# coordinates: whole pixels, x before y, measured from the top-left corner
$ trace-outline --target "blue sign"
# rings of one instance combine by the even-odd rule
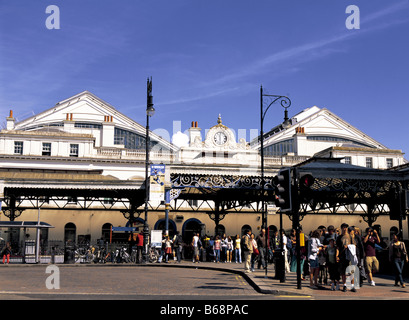
[[[163,164],[151,164],[150,168],[151,176],[164,175],[165,175],[165,167],[167,167]]]

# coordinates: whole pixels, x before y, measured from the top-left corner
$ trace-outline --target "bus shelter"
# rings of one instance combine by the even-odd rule
[[[10,228],[23,229],[23,233],[26,234],[26,229],[36,229],[36,234],[39,235],[39,231],[42,229],[54,228],[55,227],[45,222],[37,221],[0,221],[0,228],[8,228],[10,231]],[[27,262],[27,256],[35,256],[34,263],[40,263],[40,240],[38,235],[35,240],[27,241],[25,239],[23,244],[22,261],[23,263]]]

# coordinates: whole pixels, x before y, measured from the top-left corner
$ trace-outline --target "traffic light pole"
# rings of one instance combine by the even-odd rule
[[[292,223],[293,221],[293,227],[296,231],[296,261],[297,269],[296,267],[297,281],[297,289],[301,289],[301,261],[300,252],[301,254],[300,245],[300,225],[299,215],[298,192],[298,172],[297,168],[293,168],[293,176],[294,182],[292,188],[292,206],[291,210],[292,210],[291,214],[293,218]]]
[[[291,105],[291,100],[285,96],[265,94],[263,92],[263,88],[261,85],[260,90],[260,146],[261,168],[262,200],[261,198],[262,204],[262,223],[265,227],[266,233],[265,250],[265,276],[267,279],[268,253],[268,241],[269,235],[267,221],[267,215],[265,203],[265,192],[264,169],[264,132],[263,128],[264,120],[266,114],[270,107],[277,102],[280,102],[280,105],[285,109],[284,116],[284,121],[281,127],[285,128],[291,125],[291,123],[288,118],[288,109]],[[270,101],[264,110],[264,96]],[[281,247],[282,245],[282,234],[281,236]],[[282,251],[285,248],[281,248]]]

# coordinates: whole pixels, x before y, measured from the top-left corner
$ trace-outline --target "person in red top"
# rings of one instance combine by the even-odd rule
[[[375,244],[380,244],[380,239],[377,231],[371,228],[366,228],[366,235],[363,240],[364,243],[365,259],[367,270],[368,277],[368,281],[371,286],[375,286],[375,282],[373,280],[373,276],[372,274],[379,271],[379,262],[376,257],[376,253]]]
[[[142,262],[143,244],[143,233],[141,232],[139,233],[138,233],[136,242],[137,248],[137,259],[138,263],[140,263]]]

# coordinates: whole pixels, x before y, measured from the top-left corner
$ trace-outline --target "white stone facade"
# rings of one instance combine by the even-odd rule
[[[58,103],[53,107],[33,117],[16,123],[12,113],[7,119],[7,126],[0,133],[0,168],[6,168],[68,170],[101,170],[103,176],[111,176],[120,180],[143,180],[145,175],[145,152],[142,142],[145,135],[145,127],[137,123],[119,112],[112,106],[87,91]],[[372,168],[382,169],[405,164],[404,154],[399,150],[390,150],[381,144],[327,110],[312,106],[291,118],[292,125],[287,130],[280,130],[280,124],[265,135],[265,176],[273,176],[282,166],[291,166],[304,161],[313,156],[343,158],[351,164],[368,167],[370,158]],[[189,130],[189,145],[179,148],[151,132],[151,139],[154,143],[150,153],[150,160],[154,163],[163,163],[171,173],[255,176],[260,176],[260,158],[258,141],[247,142],[242,139],[236,141],[233,131],[223,123],[220,114],[216,124],[203,135],[198,123],[194,122]],[[78,227],[77,234],[91,234],[92,239],[100,238],[102,226],[109,223],[115,226],[127,224],[121,213],[104,212],[99,209],[95,211],[69,211],[60,217],[61,213],[57,210],[52,210],[42,213],[42,220],[55,224],[56,228],[51,230],[50,238],[63,238],[64,227],[65,223],[73,223]],[[260,214],[229,213],[222,222],[227,234],[239,234],[244,225],[249,226],[256,232],[260,227]],[[192,213],[186,205],[182,213],[170,213],[169,219],[173,221],[180,232],[185,226],[184,222],[190,219],[196,219],[206,225],[207,232],[212,236],[215,224],[206,213]],[[316,227],[321,224],[330,224],[330,218],[315,217],[306,217],[309,226],[304,226],[304,230]],[[28,210],[18,219],[27,220],[37,220],[37,210]],[[155,213],[149,220],[150,228],[165,217],[163,213]],[[269,224],[278,225],[277,217],[271,214]],[[286,229],[291,229],[291,222],[286,220],[284,225]],[[353,224],[364,226],[364,222],[357,221]],[[1,180],[1,191],[6,187]],[[7,219],[0,214],[1,221]],[[185,218],[176,220],[178,215]],[[203,208],[209,208],[208,203]],[[342,218],[336,217],[333,221]]]

